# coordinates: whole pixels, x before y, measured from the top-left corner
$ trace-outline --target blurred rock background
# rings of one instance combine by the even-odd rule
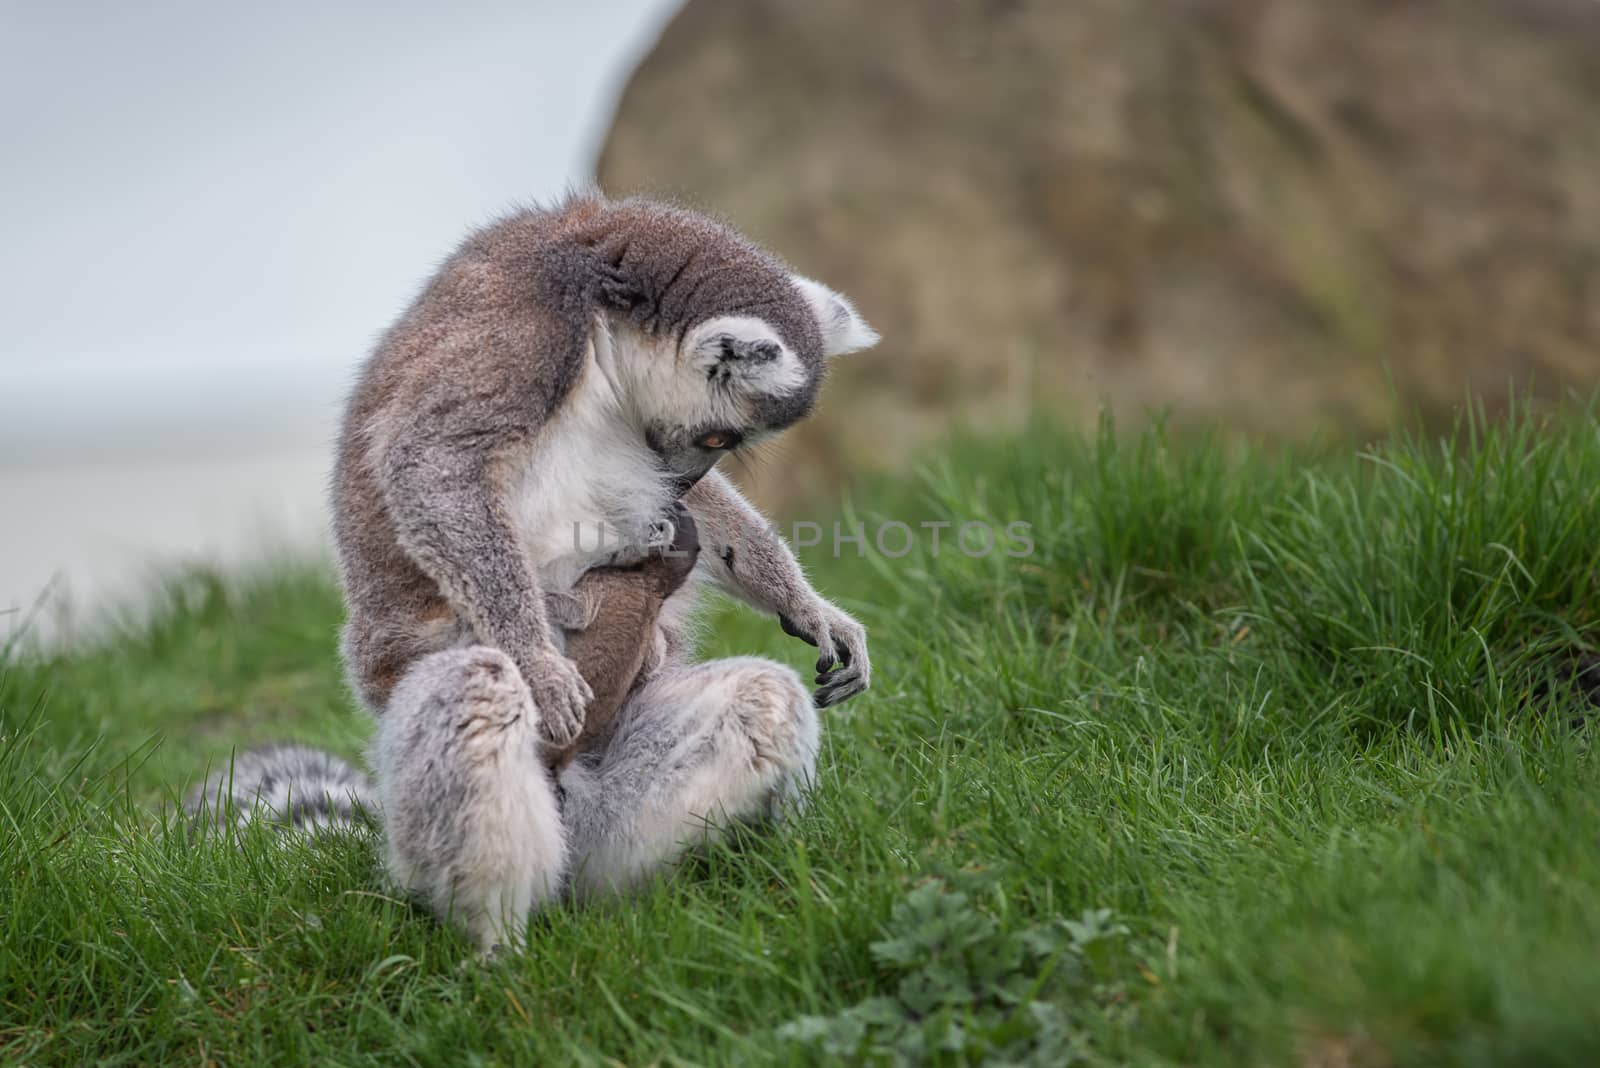
[[[596,176],[609,191],[663,193],[716,212],[855,299],[887,339],[878,351],[841,362],[818,416],[739,471],[773,509],[834,501],[846,476],[872,466],[899,467],[958,423],[1001,430],[1040,405],[1087,424],[1106,405],[1127,424],[1151,410],[1268,439],[1366,439],[1419,416],[1438,425],[1471,393],[1496,408],[1526,390],[1539,402],[1600,385],[1600,0],[601,0],[520,4],[293,0],[268,8],[163,0],[84,18],[67,7],[19,6],[0,39],[0,185],[0,316],[0,643],[35,601],[92,609],[107,596],[137,596],[149,567],[325,546],[324,488],[329,448],[347,384],[372,341],[469,226]]]
[[[1036,403],[1088,420],[1103,404],[1125,417],[1167,408],[1178,423],[1214,423],[1270,437],[1372,436],[1416,415],[1439,422],[1471,392],[1495,408],[1523,390],[1540,399],[1600,384],[1600,2],[1577,0],[688,0],[629,81],[596,169],[608,192],[665,194],[716,212],[855,299],[887,339],[880,350],[840,365],[816,420],[797,431],[751,479],[768,505],[872,463],[898,463],[956,420],[979,426],[1013,424]]]

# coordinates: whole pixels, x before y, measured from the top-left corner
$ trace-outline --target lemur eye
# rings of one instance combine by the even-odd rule
[[[711,450],[719,450],[731,448],[738,443],[738,435],[724,431],[712,431],[701,436],[696,443],[699,447]]]

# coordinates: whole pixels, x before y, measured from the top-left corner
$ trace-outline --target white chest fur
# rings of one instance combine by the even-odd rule
[[[608,338],[601,334],[586,354],[582,378],[540,434],[520,478],[514,497],[515,518],[531,560],[540,574],[541,585],[550,591],[570,588],[586,569],[607,559],[624,537],[636,535],[670,508],[672,492],[669,481],[619,395],[606,365],[612,357]]]

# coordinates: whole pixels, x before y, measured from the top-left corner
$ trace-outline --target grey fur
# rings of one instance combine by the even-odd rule
[[[413,666],[396,689],[370,751],[383,811],[388,873],[400,886],[423,899],[440,917],[459,921],[483,947],[514,940],[529,911],[558,892],[567,854],[558,807],[541,754],[537,714],[529,690],[512,661],[497,649],[475,646],[430,654]]]

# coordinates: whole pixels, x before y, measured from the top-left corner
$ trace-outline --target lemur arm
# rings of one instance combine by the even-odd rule
[[[805,576],[793,552],[768,522],[719,471],[712,469],[682,498],[701,526],[700,569],[722,588],[758,609],[777,616],[785,632],[819,648],[816,701],[819,708],[838,703],[868,688],[871,672],[865,630],[854,618],[820,596]]]
[[[512,523],[508,498],[517,456],[527,450],[528,430],[504,418],[490,400],[475,397],[476,405],[441,403],[423,408],[389,439],[377,462],[386,507],[404,550],[441,590],[482,641],[503,651],[516,663],[532,692],[543,736],[552,744],[566,745],[578,735],[591,694],[576,667],[554,646],[545,613],[544,596]]]

